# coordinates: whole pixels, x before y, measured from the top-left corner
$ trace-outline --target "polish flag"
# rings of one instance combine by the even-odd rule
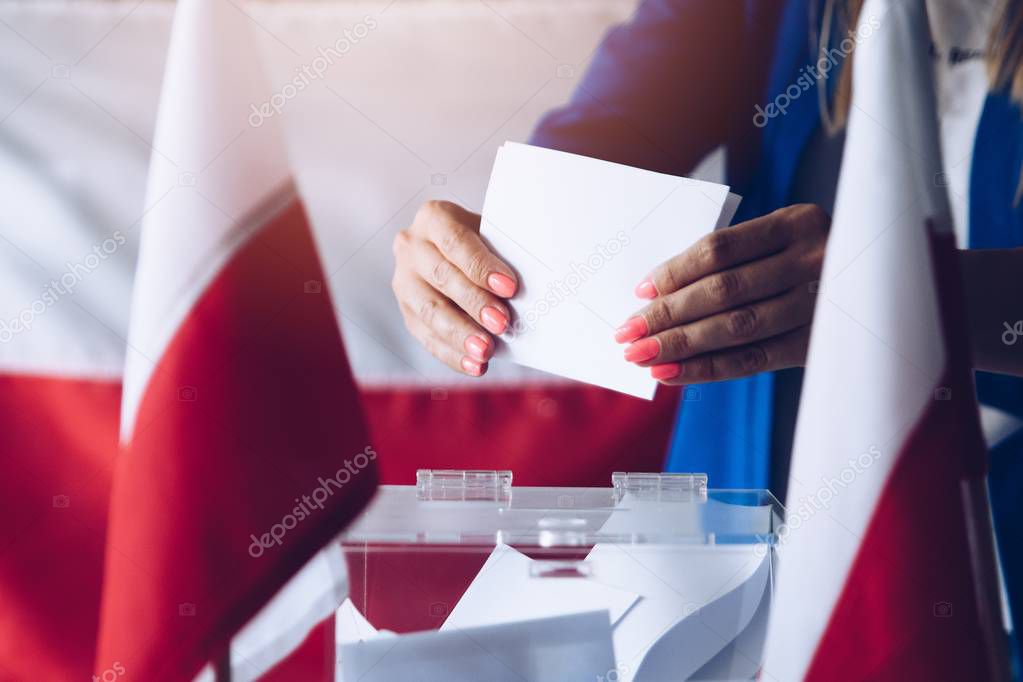
[[[812,335],[791,470],[787,524],[780,531],[779,572],[762,680],[930,680],[1001,679],[1005,665],[996,645],[1002,635],[985,486],[986,452],[979,425],[964,318],[964,306],[942,170],[929,49],[929,29],[924,0],[868,0],[861,11],[861,41],[855,50],[853,100],[834,217]]]
[[[125,496],[121,436],[122,387],[139,410],[138,371],[166,374],[169,354],[138,341],[159,314],[137,306],[129,321],[129,299],[159,259],[148,227],[138,278],[135,272],[140,229],[188,191],[201,192],[238,222],[248,212],[248,199],[230,199],[227,165],[249,144],[270,159],[272,116],[256,129],[240,119],[229,135],[221,130],[210,96],[162,98],[159,141],[151,135],[168,31],[178,6],[151,2],[126,18],[124,6],[132,3],[71,3],[55,12],[33,5],[2,12],[4,20],[55,57],[73,66],[31,94],[37,74],[49,74],[54,65],[24,40],[3,43],[13,99],[5,103],[0,127],[16,144],[0,146],[0,183],[5,196],[0,244],[0,426],[4,434],[0,507],[0,680],[111,678],[136,672],[120,646],[95,652],[105,568],[121,545],[108,545],[112,479],[117,475],[117,500]],[[423,51],[402,29],[423,28],[469,46],[502,40],[508,26],[490,12],[459,3],[455,13],[397,3],[354,55],[345,56],[343,96],[392,130],[378,112],[394,112],[395,88],[408,93],[423,85],[422,66],[435,75],[421,120],[444,120],[422,143],[393,131],[447,175],[445,187],[424,176],[425,189],[412,196],[419,171],[373,123],[320,86],[289,101],[284,116],[298,119],[289,138],[326,273],[319,298],[312,283],[291,305],[313,307],[330,290],[371,429],[381,482],[412,484],[417,467],[513,469],[518,484],[606,486],[614,470],[659,470],[678,406],[678,391],[661,390],[652,403],[507,364],[495,364],[481,381],[457,375],[429,356],[404,329],[388,284],[393,263],[387,243],[428,197],[480,203],[490,168],[484,157],[504,138],[488,137],[529,94],[536,113],[560,105],[572,81],[558,80],[538,91],[547,75],[519,68],[490,93],[486,105],[460,117],[463,85],[442,77],[461,57],[444,49]],[[215,0],[222,63],[231,61],[229,82],[213,92],[222,107],[225,93],[250,89],[243,117],[284,88],[293,67],[310,63],[315,40],[337,39],[339,27],[356,25],[366,13],[354,4],[270,3],[254,14],[246,3]],[[311,632],[305,626],[328,611],[317,590],[343,583],[338,547],[329,542],[230,643],[235,679],[312,679],[333,668],[331,619]],[[596,37],[633,10],[630,0],[567,7],[554,18],[528,0],[518,1],[520,14],[561,25],[567,46],[588,54]],[[248,238],[230,244],[216,276],[167,250],[162,265],[167,289],[178,287],[193,322],[242,254]],[[196,162],[179,157],[187,150],[164,130],[178,116],[215,148]],[[389,599],[394,608],[382,622],[394,631],[438,626],[427,603],[418,611]],[[179,597],[167,625],[197,626],[209,607],[194,594]],[[289,58],[276,36],[302,50],[270,84],[245,85],[267,53],[279,68]],[[167,67],[190,63],[203,79],[217,78],[208,44],[201,55],[177,48]],[[181,381],[197,410],[211,406],[213,390],[192,379]],[[148,198],[121,179],[141,175],[150,162],[155,171]],[[233,514],[243,491],[225,485],[220,491],[224,514]],[[524,55],[510,49],[488,67],[506,74]],[[244,170],[254,198],[264,165],[259,159]],[[506,130],[509,136],[526,136],[534,120],[526,113]],[[393,88],[380,88],[379,60],[395,66]],[[258,55],[233,20],[241,20],[262,44]],[[275,395],[288,408],[308,395],[280,390]],[[246,432],[255,445],[267,426],[256,421]],[[183,242],[193,218],[186,216],[173,226]],[[249,545],[274,527],[240,533]],[[129,326],[134,354],[123,382]],[[203,248],[223,254],[195,239],[174,251]],[[115,525],[123,525],[123,502],[114,502]],[[474,148],[476,161],[449,170]],[[148,285],[147,301],[160,296],[158,283]],[[300,642],[302,646],[276,667],[279,656]],[[182,334],[170,330],[163,335],[181,345]],[[458,574],[463,589],[475,573]],[[207,533],[221,528],[209,515]],[[90,36],[107,36],[98,50]],[[344,401],[330,414],[341,419]]]
[[[252,104],[266,101],[272,93],[252,37],[253,20],[229,0],[184,0],[177,5],[160,104],[142,236],[133,294],[120,420],[121,453],[115,462],[107,533],[96,668],[103,671],[117,661],[133,680],[190,679],[209,661],[225,659],[231,638],[365,505],[376,486],[376,452],[370,443],[312,234],[292,179],[283,139],[272,118],[255,127],[249,123]]]

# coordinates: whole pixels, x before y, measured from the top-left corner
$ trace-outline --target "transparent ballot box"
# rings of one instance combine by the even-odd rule
[[[608,488],[513,487],[511,471],[418,471],[416,486],[383,486],[369,507],[340,538],[349,573],[349,595],[336,618],[337,680],[368,682],[399,680],[517,682],[728,680],[755,680],[761,664],[773,583],[775,534],[783,517],[781,506],[767,490],[708,490],[706,475],[615,473]]]

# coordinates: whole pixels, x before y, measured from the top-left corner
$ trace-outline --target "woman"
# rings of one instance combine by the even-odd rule
[[[674,174],[685,174],[716,146],[726,147],[729,184],[744,198],[736,226],[714,234],[655,268],[636,288],[637,297],[650,301],[616,331],[627,361],[646,367],[665,384],[704,384],[698,402],[683,403],[669,465],[677,470],[706,471],[718,487],[768,487],[784,491],[800,381],[842,152],[844,119],[850,102],[850,70],[846,60],[865,35],[855,33],[861,0],[798,0],[744,3],[707,0],[646,0],[630,22],[609,34],[569,106],[547,115],[534,135],[537,144]],[[1023,3],[1017,0],[929,0],[946,170],[960,243],[967,290],[971,337],[992,462],[991,494],[1013,611],[1023,614],[1023,553],[1010,538],[1023,537],[1013,491],[1023,479],[1023,349],[1022,323],[1023,215],[1020,187],[1023,164]],[[449,203],[429,203],[395,240],[396,268],[393,286],[411,332],[444,363],[474,377],[484,373],[498,335],[509,325],[508,299],[518,288],[513,271],[486,247],[478,235],[479,217]]]

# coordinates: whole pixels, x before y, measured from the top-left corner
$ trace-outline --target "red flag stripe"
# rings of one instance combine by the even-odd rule
[[[4,446],[0,455],[0,466],[9,482],[0,498],[0,511],[5,521],[0,532],[0,665],[0,680],[86,679],[93,667],[111,472],[117,449],[120,384],[116,382],[0,374],[0,411],[2,415]],[[106,661],[103,670],[111,667],[115,661]]]
[[[862,679],[916,680],[942,675],[944,679],[999,679],[1004,661],[996,644],[1001,635],[994,565],[969,560],[993,556],[988,519],[975,517],[973,491],[982,486],[987,469],[986,449],[974,400],[971,354],[964,334],[966,309],[954,235],[930,228],[935,291],[942,305],[941,320],[949,367],[935,389],[949,392],[940,400],[933,400],[899,451],[897,462],[882,493],[858,553],[807,674],[807,680]]]
[[[363,506],[376,486],[375,461],[359,462],[358,474],[345,475],[322,506],[288,531],[282,546],[270,546],[258,557],[250,556],[249,545],[295,509],[297,499],[312,492],[370,444],[326,288],[307,285],[324,280],[302,206],[296,201],[241,247],[200,298],[164,354],[140,404],[137,427],[119,462],[114,481],[98,661],[121,660],[134,678],[157,679],[191,677],[208,660],[222,654],[235,631]]]
[[[590,386],[525,386],[518,388],[442,389],[364,389],[366,411],[376,446],[381,454],[381,481],[391,484],[413,484],[417,468],[512,469],[517,485],[609,486],[613,470],[659,471],[663,464],[680,392],[662,387],[652,403]]]

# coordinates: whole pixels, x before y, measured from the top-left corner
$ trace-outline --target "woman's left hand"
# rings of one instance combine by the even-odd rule
[[[652,376],[666,384],[695,384],[743,377],[761,372],[799,366],[805,362],[810,327],[830,222],[828,214],[815,205],[805,204],[781,208],[771,214],[712,233],[681,254],[663,263],[635,289],[638,296],[653,301],[617,330],[615,338],[619,343],[630,343],[625,350],[625,360],[650,368]]]

